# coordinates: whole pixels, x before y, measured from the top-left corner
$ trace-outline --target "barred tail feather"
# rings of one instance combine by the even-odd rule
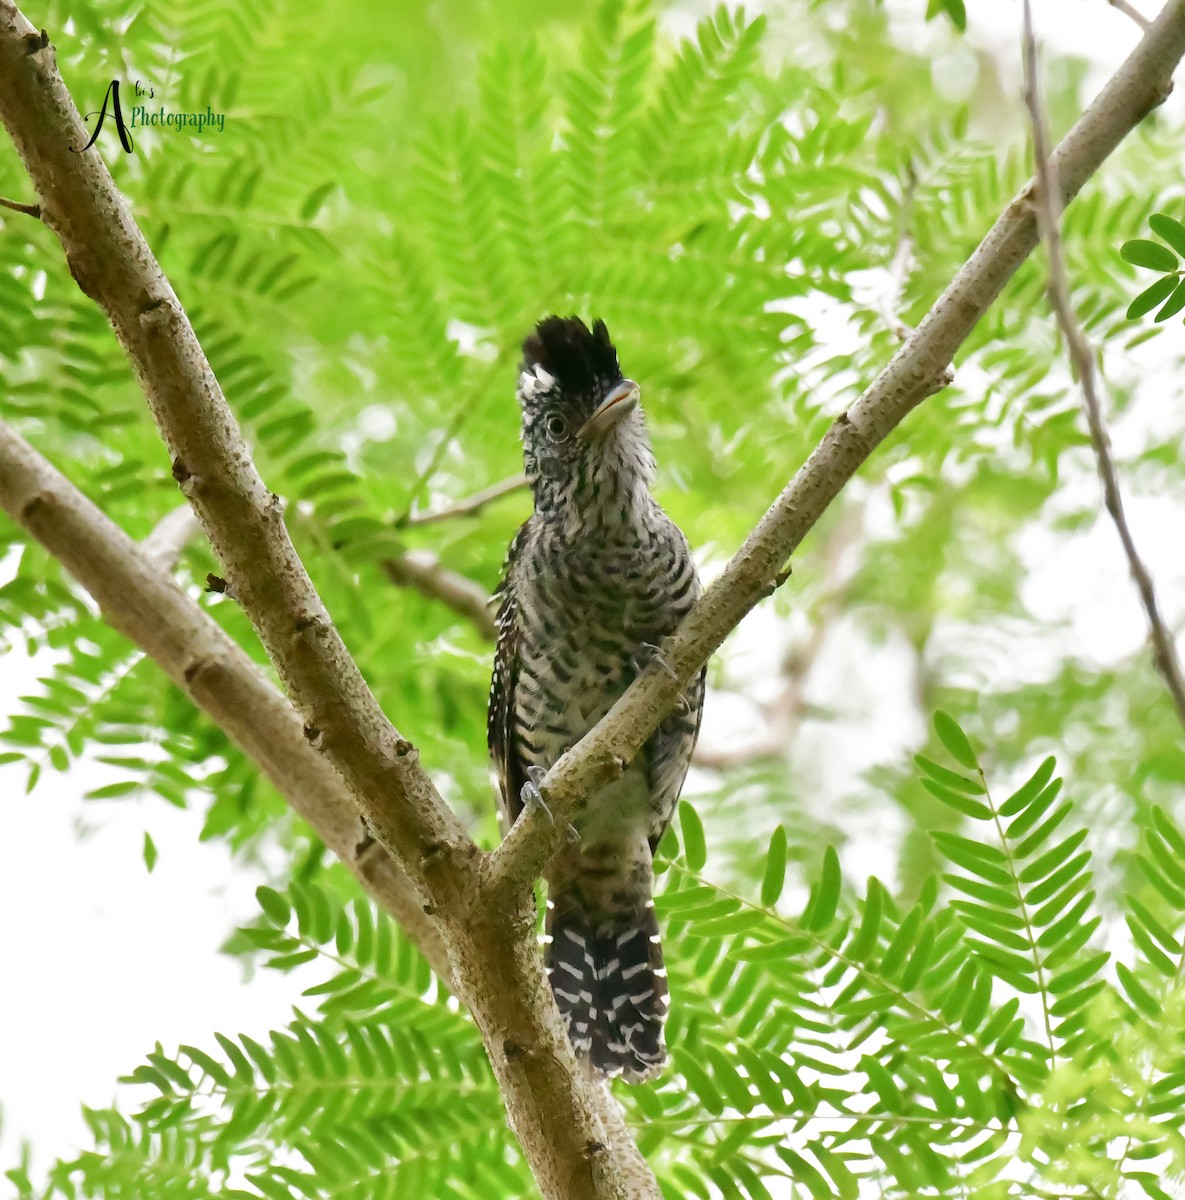
[[[647,900],[634,909],[593,919],[578,905],[562,894],[549,906],[545,963],[560,1013],[566,1020],[569,1038],[579,1056],[588,1059],[595,1071],[607,1076],[621,1075],[629,1082],[641,1082],[658,1074],[667,1060],[662,1030],[667,1008],[666,976],[653,901]]]

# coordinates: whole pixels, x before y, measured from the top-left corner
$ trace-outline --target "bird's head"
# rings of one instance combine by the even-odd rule
[[[596,517],[598,523],[628,518],[635,505],[646,498],[655,467],[640,407],[640,388],[623,376],[604,321],[595,320],[591,332],[577,316],[545,318],[524,342],[517,391],[521,406],[525,471],[534,493],[536,513],[564,517]]]

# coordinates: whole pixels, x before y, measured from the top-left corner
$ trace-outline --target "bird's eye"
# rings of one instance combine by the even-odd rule
[[[546,418],[545,425],[549,437],[556,441],[561,441],[567,436],[568,430],[568,422],[564,417],[558,414],[551,414]]]

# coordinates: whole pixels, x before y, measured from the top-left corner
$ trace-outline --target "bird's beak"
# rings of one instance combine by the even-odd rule
[[[639,405],[640,389],[637,383],[630,380],[624,380],[611,390],[589,419],[578,432],[582,439],[603,437],[614,428]]]

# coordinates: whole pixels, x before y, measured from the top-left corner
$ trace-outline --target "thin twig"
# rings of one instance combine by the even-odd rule
[[[474,516],[490,503],[504,496],[525,488],[527,481],[525,475],[521,473],[443,507],[418,513],[414,508],[397,522],[398,527],[420,526],[460,517]]]
[[[14,211],[19,212],[37,219],[41,219],[41,209],[39,205],[35,204],[26,204],[0,197],[0,206]]]
[[[182,504],[163,517],[141,543],[143,550],[170,570],[174,569],[184,549],[201,531],[200,523],[192,509],[186,504]]]
[[[918,182],[913,163],[908,163],[906,171],[906,179],[897,216],[897,239],[893,257],[889,267],[889,290],[881,297],[880,312],[888,328],[903,343],[913,330],[900,317],[899,310],[903,297],[913,251],[912,216]]]
[[[1108,0],[1109,5],[1123,13],[1135,22],[1145,32],[1151,25],[1151,21],[1141,13],[1127,0]]]
[[[1172,635],[1160,611],[1151,576],[1137,549],[1126,516],[1101,404],[1094,354],[1073,309],[1060,235],[1060,205],[1055,175],[1049,157],[1049,142],[1037,71],[1037,50],[1029,0],[1023,0],[1025,96],[1032,124],[1036,176],[1034,190],[1038,222],[1049,263],[1048,293],[1074,369],[1080,381],[1085,412],[1102,486],[1104,503],[1118,533],[1150,627],[1154,664],[1165,680],[1181,723],[1185,728],[1185,682]]]
[[[483,638],[492,642],[496,636],[496,626],[491,609],[492,599],[483,587],[467,577],[444,566],[434,553],[421,550],[409,550],[400,556],[384,559],[382,565],[389,579],[398,586],[410,588],[429,598],[440,602],[472,623]]]

